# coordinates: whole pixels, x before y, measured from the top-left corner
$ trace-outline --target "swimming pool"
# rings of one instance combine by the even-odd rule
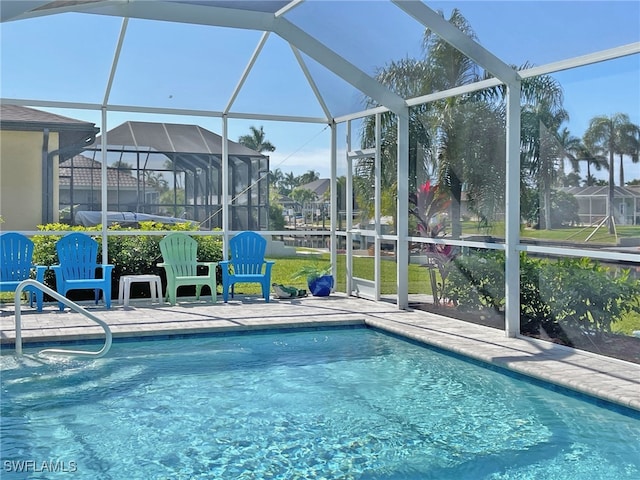
[[[541,479],[640,479],[640,414],[615,408],[606,408],[371,329],[357,328],[245,335],[203,336],[157,341],[116,342],[106,358],[88,360],[60,357],[35,358],[2,356],[1,440],[2,478],[27,478],[138,479]]]

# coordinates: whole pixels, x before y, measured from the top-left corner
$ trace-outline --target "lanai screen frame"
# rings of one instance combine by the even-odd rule
[[[222,123],[223,150],[222,154],[223,198],[228,198],[228,120],[233,118],[324,123],[331,127],[331,198],[336,199],[337,157],[338,147],[337,126],[355,119],[388,111],[396,115],[398,120],[398,192],[396,235],[390,237],[397,242],[397,305],[399,309],[408,309],[408,246],[410,241],[419,240],[408,235],[408,110],[410,106],[431,102],[497,85],[505,85],[507,92],[506,156],[506,232],[504,245],[448,239],[442,241],[429,239],[428,242],[488,249],[504,250],[506,258],[505,285],[506,300],[505,313],[505,334],[510,337],[518,336],[520,324],[519,285],[519,253],[523,252],[569,256],[584,256],[596,259],[638,262],[638,255],[612,252],[524,245],[520,241],[520,200],[519,195],[520,173],[520,87],[523,78],[547,74],[640,53],[640,42],[518,72],[455,28],[422,2],[393,0],[392,3],[463,53],[492,75],[492,79],[417,98],[403,99],[285,19],[283,15],[301,2],[293,1],[274,14],[217,8],[216,14],[204,21],[192,12],[195,7],[169,2],[157,2],[150,10],[141,2],[97,2],[105,14],[124,17],[102,104],[2,98],[2,102],[33,106],[95,110],[101,110],[101,131],[107,133],[107,112],[147,113],[220,118]],[[109,104],[109,95],[127,27],[129,17],[172,21],[172,14],[181,22],[250,29],[264,31],[263,36],[224,111],[154,108]],[[294,52],[301,51],[380,104],[378,108],[333,118],[298,54],[299,62],[327,118],[317,118],[238,114],[230,111],[232,104],[267,38],[273,32],[290,43]],[[337,203],[331,201],[331,262],[336,265]],[[226,246],[230,235],[228,210],[224,209],[222,234]],[[106,219],[106,163],[102,165],[103,220]],[[79,4],[68,7],[65,11],[91,11],[93,4]],[[102,156],[106,158],[107,139],[105,133],[102,138]],[[106,221],[103,222],[102,236],[106,239]],[[105,257],[107,241],[102,244]],[[379,214],[375,217],[379,231]],[[262,232],[266,234],[279,234],[283,232]],[[376,264],[380,251],[376,248]],[[12,12],[19,17],[23,12]],[[380,178],[376,171],[376,184]],[[31,5],[22,8],[27,11]]]

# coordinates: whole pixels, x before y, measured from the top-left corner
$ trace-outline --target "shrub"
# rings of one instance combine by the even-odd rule
[[[631,278],[629,270],[619,269],[613,271],[587,258],[562,258],[555,262],[543,262],[539,275],[539,288],[541,297],[548,307],[551,318],[564,329],[597,335],[611,332],[611,325],[625,314],[632,311],[640,312],[640,281]]]
[[[579,207],[577,199],[571,194],[567,192],[557,190],[553,192],[551,197],[552,205],[551,215],[552,227],[557,228],[567,225],[575,225],[579,224],[580,220],[578,215]]]
[[[162,235],[122,235],[108,237],[108,263],[114,264],[112,292],[117,295],[119,278],[123,275],[153,274],[160,275],[164,279],[164,269],[155,266],[162,261],[159,246]],[[51,266],[58,263],[55,244],[61,235],[37,235],[33,237],[34,243],[34,262],[41,265]],[[222,260],[222,237],[218,235],[204,236],[199,235],[194,237],[198,243],[198,260],[205,262],[217,262]],[[147,231],[193,231],[197,229],[190,223],[167,225],[155,222],[140,222],[141,229]],[[95,231],[96,239],[101,245],[100,227],[82,227],[56,223],[39,226],[40,231]],[[45,275],[45,285],[55,289],[55,277],[53,271],[48,270]],[[132,228],[124,228],[118,225],[109,226],[109,231],[138,231]],[[137,290],[145,287],[135,283],[132,287],[132,297],[137,296]],[[101,262],[101,246],[97,260]]]
[[[633,312],[640,312],[640,281],[632,277],[629,270],[609,268],[587,258],[562,258],[555,260],[534,258],[522,253],[520,260],[520,270],[521,332],[527,334],[539,334],[543,332],[552,337],[561,339],[568,344],[572,344],[567,334],[600,335],[611,332],[612,324]],[[456,258],[455,267],[449,276],[449,296],[462,311],[478,311],[486,308],[501,309],[505,302],[504,283],[504,253],[500,252],[472,250],[470,254]]]
[[[542,299],[539,287],[539,275],[545,261],[528,256],[523,253],[520,256],[520,302],[521,332],[525,334],[538,334],[542,331],[546,331],[548,335],[556,337],[562,337],[562,332],[552,316],[550,306]]]
[[[504,303],[504,256],[501,252],[470,249],[467,254],[458,256],[453,260],[454,266],[448,276],[447,296],[463,311],[479,311],[488,307],[498,311]]]

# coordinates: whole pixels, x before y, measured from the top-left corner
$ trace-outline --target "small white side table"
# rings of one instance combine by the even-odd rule
[[[161,279],[159,275],[125,275],[120,277],[119,282],[119,298],[118,296],[119,303],[123,304],[125,307],[129,305],[130,289],[131,284],[137,282],[149,282],[152,303],[156,301],[161,305],[163,305]]]

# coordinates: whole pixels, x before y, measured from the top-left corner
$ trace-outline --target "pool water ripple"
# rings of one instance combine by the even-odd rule
[[[51,357],[20,360],[2,356],[1,454],[3,459],[61,459],[78,463],[72,478],[131,479],[454,479],[640,479],[640,416],[622,414],[375,331],[364,329],[191,338],[167,341],[115,343],[107,358],[91,360]],[[26,478],[5,469],[2,478]],[[57,478],[35,472],[27,478]]]

